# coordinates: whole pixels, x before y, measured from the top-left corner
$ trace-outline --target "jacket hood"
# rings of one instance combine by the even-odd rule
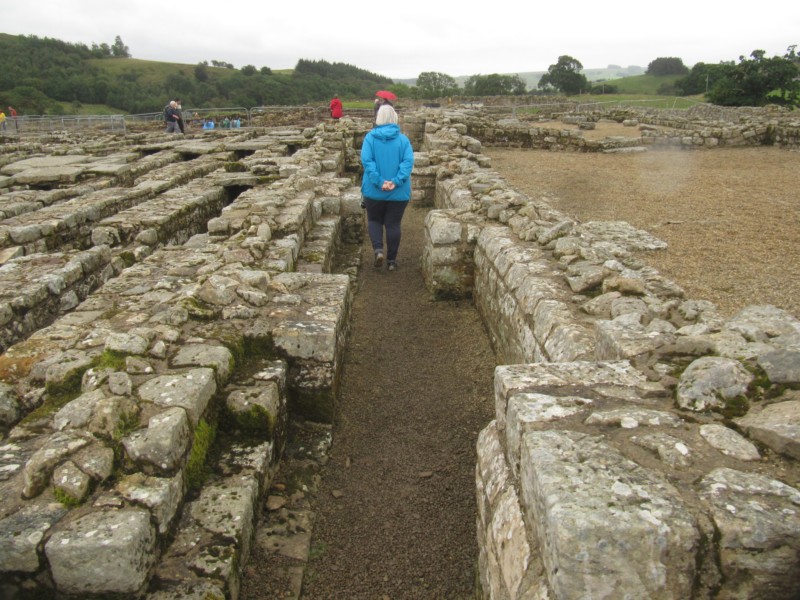
[[[383,125],[377,126],[372,130],[373,136],[379,139],[384,140],[390,140],[398,137],[400,133],[400,127],[396,124],[390,123]]]

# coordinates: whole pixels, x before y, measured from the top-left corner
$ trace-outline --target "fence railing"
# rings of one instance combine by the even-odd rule
[[[43,134],[61,131],[88,130],[125,131],[129,128],[145,125],[164,124],[164,111],[157,112],[123,115],[50,116],[46,115],[33,116],[29,115],[6,119],[6,129],[0,133],[11,134]],[[264,116],[268,118],[283,114],[290,114],[294,117],[301,116],[313,121],[321,121],[331,118],[327,106],[279,106],[275,106],[194,108],[182,109],[182,115],[187,128],[194,131],[206,128],[210,122],[214,122],[214,129],[226,128],[226,117],[230,123],[236,122],[238,127],[250,127],[255,125],[258,118]],[[373,108],[344,108],[344,116],[355,118],[372,118],[374,114]]]
[[[50,133],[60,131],[92,130],[103,131],[124,132],[126,128],[125,117],[121,115],[68,115],[58,116],[36,115],[26,115],[7,118],[3,132],[7,134],[30,133]]]

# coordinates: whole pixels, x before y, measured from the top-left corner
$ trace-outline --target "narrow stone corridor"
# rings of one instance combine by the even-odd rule
[[[338,408],[330,446],[316,486],[308,493],[293,493],[291,473],[280,473],[272,492],[272,509],[264,518],[267,528],[281,510],[289,520],[297,516],[291,509],[299,505],[307,507],[297,528],[311,528],[308,562],[297,558],[297,550],[274,546],[274,538],[258,536],[243,582],[242,599],[297,597],[302,574],[302,599],[358,598],[465,598],[474,597],[478,548],[476,540],[475,445],[478,433],[493,417],[492,381],[495,358],[475,308],[468,302],[433,302],[425,288],[419,265],[423,245],[425,208],[411,205],[405,214],[398,272],[373,268],[368,243],[364,244]],[[295,470],[309,463],[295,461]]]

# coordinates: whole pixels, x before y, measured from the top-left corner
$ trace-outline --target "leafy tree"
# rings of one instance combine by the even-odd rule
[[[130,56],[129,48],[122,42],[121,38],[118,34],[115,38],[115,41],[110,50],[113,57],[118,58],[129,58]]]
[[[682,59],[674,57],[661,57],[650,62],[645,74],[654,76],[673,75],[685,75],[689,73],[689,69],[684,64]]]
[[[395,83],[387,88],[394,93],[399,97],[411,98],[418,99],[420,96],[419,88],[410,86],[404,83]]]
[[[728,106],[761,106],[774,102],[786,104],[797,104],[800,88],[800,67],[791,58],[791,51],[784,57],[766,58],[764,50],[754,50],[748,60],[740,55],[740,62],[712,87],[708,94],[708,98],[712,103]]]
[[[538,83],[538,87],[544,89],[551,87],[568,95],[574,95],[588,89],[589,85],[586,76],[581,73],[583,66],[577,59],[567,55],[561,55],[557,63],[549,66],[548,71],[540,79]]]
[[[263,75],[271,75],[272,73],[271,69],[269,67],[263,66],[259,69],[259,73]]]
[[[707,93],[717,82],[726,77],[734,67],[733,62],[725,62],[717,64],[708,64],[700,62],[694,65],[687,76],[679,79],[675,82],[675,90],[677,94],[684,95],[691,95]]]
[[[591,88],[591,93],[600,95],[605,94],[618,94],[618,86],[611,84],[600,82],[596,82]]]
[[[198,63],[194,69],[194,75],[196,80],[203,82],[208,81],[209,77],[207,66],[207,64],[202,63]]]
[[[417,78],[416,85],[419,90],[420,95],[425,98],[439,98],[457,93],[458,86],[454,78],[449,75],[438,72],[421,72]]]
[[[108,44],[104,43],[98,45],[94,43],[92,45],[92,55],[96,58],[106,58],[111,56],[111,48]]]
[[[474,75],[469,77],[464,86],[464,91],[465,95],[485,96],[498,95],[517,95],[525,93],[525,84],[518,75],[509,75],[491,74],[489,75]]]

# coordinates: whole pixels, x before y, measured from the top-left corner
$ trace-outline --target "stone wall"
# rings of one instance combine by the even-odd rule
[[[102,595],[125,598],[237,597],[242,566],[246,563],[259,505],[282,456],[289,412],[322,423],[332,422],[353,294],[349,276],[329,273],[341,240],[361,231],[360,192],[344,167],[366,125],[344,127],[257,129],[194,138],[131,136],[105,141],[53,140],[36,149],[72,157],[69,180],[25,155],[5,155],[3,206],[29,205],[3,222],[5,295],[2,305],[6,348],[0,359],[0,597],[82,597]],[[119,171],[131,174],[126,183],[119,178]]]
[[[510,188],[479,159],[479,146],[462,131],[475,132],[473,112],[429,114],[425,146],[438,163],[436,207],[427,217],[423,271],[433,297],[472,297],[490,333],[500,363],[495,372],[495,418],[479,436],[476,476],[482,597],[495,599],[607,597],[654,598],[793,598],[800,594],[800,492],[797,488],[800,453],[800,320],[773,306],[751,306],[725,322],[711,303],[686,298],[681,288],[632,256],[632,251],[664,248],[664,243],[621,222],[580,223]]]

